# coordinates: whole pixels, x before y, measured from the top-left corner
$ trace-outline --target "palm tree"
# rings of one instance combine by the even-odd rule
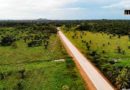
[[[128,74],[128,70],[125,68],[123,68],[119,73],[119,74],[116,79],[116,84],[119,89],[126,88],[128,85],[129,80],[128,77],[129,79]]]

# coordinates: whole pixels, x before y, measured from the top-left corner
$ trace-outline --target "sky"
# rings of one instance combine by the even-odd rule
[[[0,19],[35,19],[42,18],[56,20],[54,19],[65,20],[72,20],[79,19],[77,20],[86,19],[130,19],[130,16],[128,16],[124,15],[124,9],[130,9],[130,0],[0,0]]]

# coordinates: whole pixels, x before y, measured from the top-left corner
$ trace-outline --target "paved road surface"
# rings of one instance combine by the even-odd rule
[[[86,59],[82,53],[80,53],[80,52],[67,38],[60,30],[60,28],[57,29],[59,30],[58,33],[61,39],[66,45],[66,46],[70,51],[76,59],[79,64],[84,71],[87,75],[89,79],[90,79],[97,90],[114,90],[114,89],[107,81],[96,69],[87,59],[87,57]]]

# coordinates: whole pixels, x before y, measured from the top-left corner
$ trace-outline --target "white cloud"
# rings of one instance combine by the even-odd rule
[[[12,9],[16,9],[14,8],[21,9],[51,9],[61,7],[69,3],[75,2],[78,0],[0,0],[0,5],[1,9],[8,9],[6,8],[10,9],[8,8]]]
[[[92,9],[95,8],[96,10],[97,6],[100,7],[103,5],[109,4],[117,1],[120,2],[117,0],[0,0],[0,19],[28,19],[41,18],[58,19],[64,19],[79,18],[86,17],[88,16],[88,12],[90,13],[89,16],[92,12],[93,14]],[[114,7],[120,5],[114,4],[108,6],[104,6],[104,8]],[[81,4],[85,4],[83,6],[83,8]],[[100,13],[101,13],[99,9],[98,11]],[[119,4],[123,2],[118,3]],[[71,5],[72,3],[72,7]],[[127,1],[128,3],[128,0]],[[130,3],[129,4],[130,6]]]
[[[105,8],[118,8],[125,9],[129,8],[130,10],[130,0],[121,0],[121,1],[116,3],[104,6],[102,7]]]
[[[69,4],[77,2],[81,3],[80,2],[88,3],[92,2],[90,3],[107,3],[112,1],[114,0],[0,0],[0,10],[4,11],[8,11],[12,9],[15,10],[48,10],[58,8],[60,8],[68,4]]]
[[[40,11],[40,14],[42,14],[44,17],[44,14],[52,12],[56,10],[57,9],[63,8],[65,5],[73,3],[79,1],[77,0],[0,0],[0,8],[1,14],[0,12],[0,17],[7,18],[28,18],[30,17],[31,18],[36,16],[32,16],[36,14],[34,13],[39,13]],[[38,15],[40,16],[42,15],[40,15]]]

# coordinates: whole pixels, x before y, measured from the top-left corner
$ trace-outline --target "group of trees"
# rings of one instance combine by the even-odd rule
[[[7,23],[5,23],[1,24],[0,22],[0,25],[4,25],[0,27],[0,45],[3,46],[12,46],[10,45],[17,47],[15,42],[21,40],[22,40],[26,43],[28,47],[35,47],[40,46],[42,45],[46,50],[49,44],[49,41],[50,37],[52,34],[56,34],[57,32],[57,30],[55,26],[53,25],[47,24],[43,24],[39,23],[41,24],[37,23],[39,24],[35,23],[36,24],[32,23],[16,23],[16,25],[13,24],[15,23],[12,23],[8,22],[6,27],[6,25],[5,24]]]
[[[79,30],[86,30],[96,32],[104,32],[114,34],[126,35],[130,35],[130,21],[109,21],[104,20],[100,21],[96,21],[86,22],[78,25],[77,28]]]
[[[25,21],[17,22],[19,21],[9,22],[0,22],[0,45],[3,46],[11,46],[11,45],[16,48],[17,46],[15,42],[19,40],[23,40],[26,44],[29,47],[33,47],[42,46],[46,49],[48,48],[49,42],[49,41],[51,34],[56,34],[57,32],[56,26],[60,26],[64,24],[66,26],[66,30],[70,30],[71,27],[73,31],[74,30],[87,31],[108,33],[112,34],[114,34],[109,37],[111,40],[116,34],[120,39],[121,35],[128,35],[130,40],[130,21],[126,21],[124,20],[120,21],[108,20],[96,20],[82,21],[79,20],[75,21],[50,21],[46,23],[41,21],[40,22],[32,21]],[[100,68],[103,73],[110,79],[112,83],[116,85],[119,89],[125,88],[129,88],[130,86],[130,68],[128,67],[118,66],[120,67],[114,66],[115,62],[113,61],[108,60],[107,57],[103,57],[95,50],[91,50],[92,47],[91,46],[93,43],[93,41],[86,41],[82,40],[84,34],[86,33],[81,33],[83,34],[79,36],[75,33],[72,37],[74,39],[81,38],[82,42],[90,52],[87,53],[90,57],[93,63],[95,63],[96,66]],[[67,58],[66,62],[68,68],[72,68],[73,70],[74,63],[71,62],[71,58]],[[125,51],[119,46],[116,47],[116,52],[120,54],[125,54]],[[25,77],[25,71],[23,70],[21,71],[19,71],[19,72],[21,79],[24,79]],[[6,76],[2,73],[0,73],[0,80],[4,79],[5,77]],[[17,86],[19,89],[22,88],[22,82],[18,82]],[[104,47],[111,44],[111,42],[110,42],[103,44],[102,47]],[[11,27],[14,29],[8,30],[4,30],[4,28],[9,28]],[[104,50],[102,50],[102,54],[106,53],[106,51]]]
[[[88,57],[103,73],[113,84],[114,85],[120,90],[121,89],[130,88],[130,67],[126,66],[121,64],[121,66],[118,61],[119,60],[111,60],[106,54],[109,52],[104,49],[103,50],[103,46],[105,48],[107,46],[111,46],[112,42],[108,42],[110,41],[103,43],[102,41],[102,45],[99,47],[102,47],[102,49],[100,51],[94,50],[92,49],[93,41],[89,40],[84,40],[84,34],[86,37],[86,33],[82,32],[85,31],[95,32],[99,32],[103,35],[104,33],[108,35],[111,40],[116,37],[116,38],[121,39],[122,37],[122,35],[127,35],[130,41],[130,21],[126,21],[124,20],[120,21],[108,20],[101,20],[97,21],[84,21],[75,25],[76,24],[67,25],[66,23],[63,27],[63,28],[65,31],[66,32],[71,30],[75,33],[71,36],[72,39],[77,40],[81,40],[82,45],[87,48],[87,52],[85,52],[88,56]],[[120,55],[124,55],[124,58],[127,53],[127,50],[126,50],[122,47],[119,45],[117,45],[114,50],[116,54]],[[80,32],[76,33],[77,31],[81,31],[80,35],[79,33]],[[128,49],[130,49],[130,47],[128,44]],[[68,34],[70,34],[69,31]],[[96,41],[96,38],[95,39]]]
[[[15,43],[15,38],[12,36],[6,36],[2,38],[0,44],[3,46],[10,46],[14,41]]]

